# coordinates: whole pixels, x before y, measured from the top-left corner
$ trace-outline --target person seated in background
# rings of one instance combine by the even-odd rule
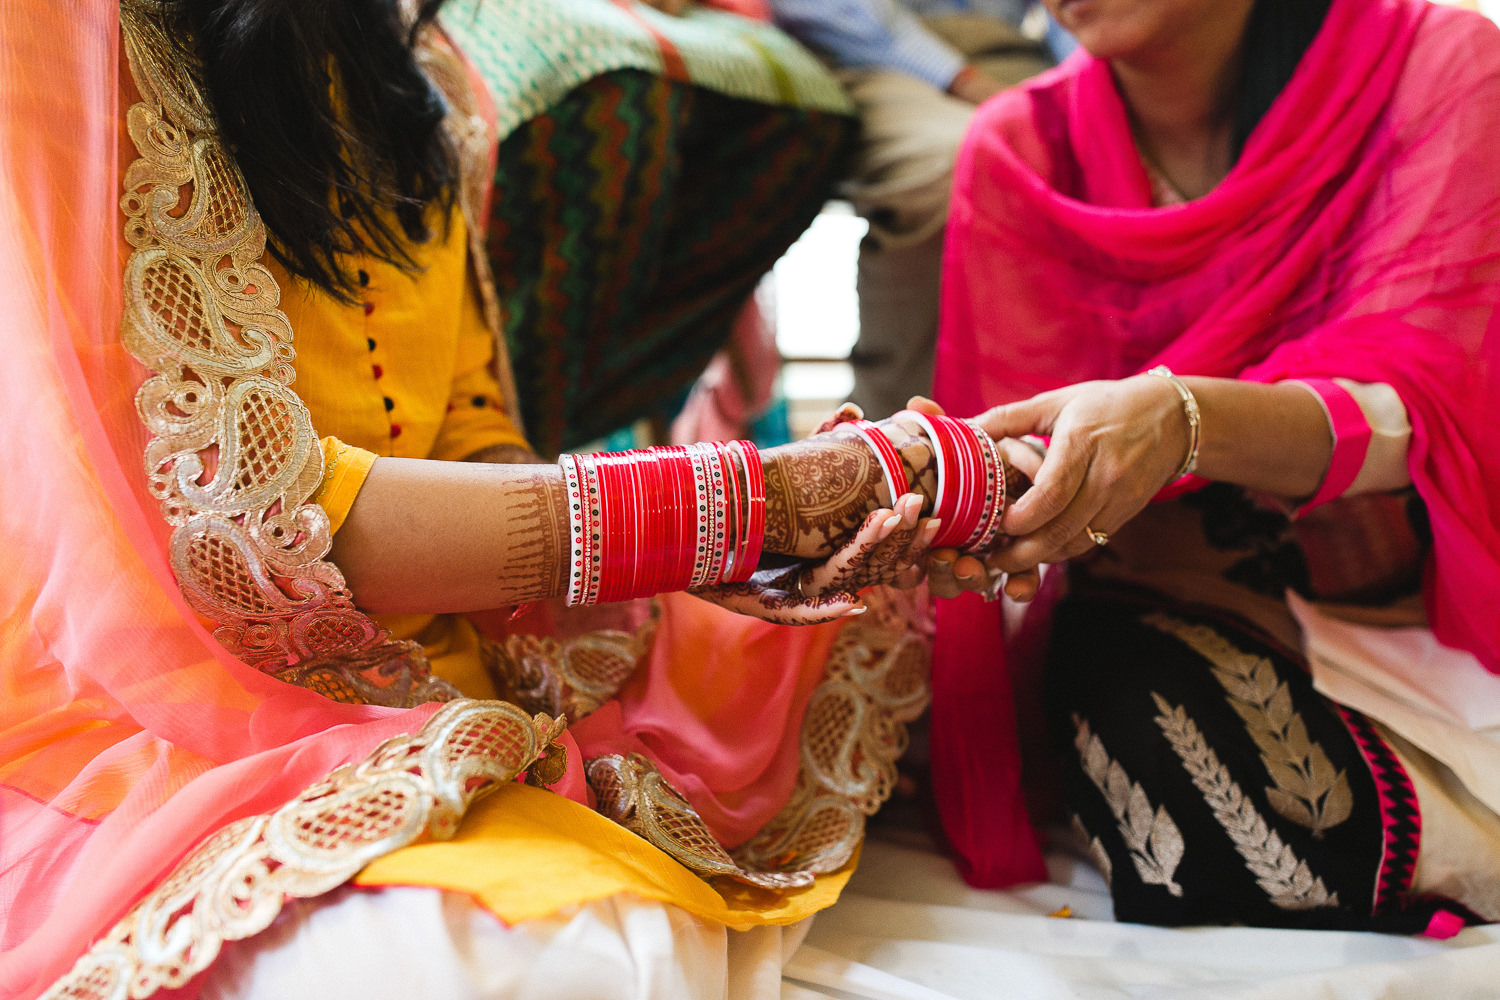
[[[1008,667],[999,608],[970,598],[940,603],[934,660],[933,771],[945,823],[971,880],[990,885],[1043,876],[1020,796],[1015,734],[995,716],[1039,717],[1027,668],[1043,660],[1046,711],[1063,756],[1065,805],[1107,879],[1119,919],[1159,924],[1232,923],[1453,934],[1466,923],[1500,919],[1500,453],[1500,185],[1492,139],[1500,133],[1500,30],[1477,13],[1410,0],[1151,0],[1047,3],[1089,55],[1002,96],[976,113],[955,177],[937,365],[937,401],[961,414],[994,407],[980,420],[1036,484],[1005,516],[1006,538],[988,564],[1014,597],[1034,594],[1036,567],[1052,563],[1047,600],[1019,627]],[[978,566],[959,559],[956,573],[990,583]]]
[[[685,8],[672,17],[641,4],[593,0],[456,0],[443,9],[443,24],[472,61],[493,103],[497,146],[493,197],[486,211],[487,247],[516,380],[522,421],[532,446],[545,457],[580,447],[648,418],[662,424],[674,417],[695,381],[737,328],[748,338],[762,330],[752,295],[761,279],[818,213],[844,171],[857,127],[849,102],[830,73],[806,50],[743,4]]]
[[[886,415],[903,407],[911,396],[931,392],[944,223],[947,217],[953,162],[975,106],[1005,88],[1037,74],[1071,50],[1072,41],[1029,0],[771,0],[775,22],[829,60],[859,110],[863,131],[847,183],[840,189],[870,226],[861,244],[858,264],[859,336],[849,358],[855,376],[851,399],[871,415]]]

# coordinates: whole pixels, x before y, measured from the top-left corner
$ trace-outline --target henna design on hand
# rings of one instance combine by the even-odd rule
[[[816,438],[772,449],[766,453],[765,479],[767,503],[765,551],[808,557],[826,556],[856,531],[866,515],[877,506],[877,490],[884,477],[871,448],[854,432],[835,430]]]
[[[816,595],[804,595],[797,585],[798,576],[806,571],[806,564],[798,562],[789,566],[758,570],[748,582],[722,585],[690,591],[696,596],[730,610],[777,624],[790,625],[822,624],[843,617],[859,607],[857,596],[851,592],[825,591]]]

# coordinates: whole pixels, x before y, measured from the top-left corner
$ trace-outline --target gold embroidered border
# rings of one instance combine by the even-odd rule
[[[562,730],[562,722],[541,715],[533,718],[507,703],[460,701],[442,707],[419,732],[386,740],[362,761],[336,770],[275,811],[231,823],[209,836],[46,992],[41,1000],[142,1000],[160,989],[179,988],[214,962],[225,942],[247,939],[270,925],[287,899],[316,897],[344,883],[373,859],[425,837],[449,839],[462,816],[476,798],[529,767]]]
[[[653,600],[651,617],[633,632],[617,629],[594,629],[566,639],[525,634],[509,635],[501,642],[485,640],[480,648],[484,666],[500,697],[534,711],[564,716],[576,723],[612,698],[651,652],[659,610]]]
[[[216,622],[215,636],[235,656],[260,670],[340,700],[401,707],[457,696],[452,686],[431,676],[419,646],[394,641],[356,608],[339,569],[325,559],[332,543],[328,517],[310,498],[322,479],[322,455],[308,412],[294,391],[293,330],[278,306],[280,290],[262,262],[267,236],[236,164],[217,136],[196,64],[184,54],[194,48],[157,0],[122,0],[121,25],[131,72],[143,99],[128,111],[127,126],[139,156],[127,169],[124,184],[125,237],[132,249],[124,273],[123,344],[152,374],[137,392],[136,407],[152,436],[144,453],[149,485],[173,531],[168,554],[183,593],[192,609]]]
[[[730,854],[717,841],[694,809],[646,756],[610,754],[585,761],[585,775],[597,798],[599,812],[632,830],[705,879],[725,877],[767,888],[786,889],[810,885],[817,874],[835,871],[847,863],[862,838],[866,818],[888,799],[896,779],[896,762],[906,745],[906,724],[918,716],[928,703],[929,642],[911,622],[924,618],[912,596],[877,587],[864,595],[870,611],[846,625],[833,645],[823,679],[810,697],[799,736],[800,768],[789,803],[750,841]],[[530,710],[581,718],[615,693],[650,652],[656,625],[655,615],[635,632],[597,629],[563,640],[517,635],[486,646],[486,665],[499,693]]]
[[[1155,691],[1152,695],[1161,714],[1154,718],[1215,817],[1272,903],[1281,909],[1297,911],[1338,905],[1337,893],[1329,893],[1321,878],[1314,876],[1305,861],[1298,859],[1289,845],[1285,845],[1230,776],[1182,706],[1172,706]]]
[[[809,701],[800,734],[801,768],[790,800],[757,835],[732,853],[737,864],[746,872],[797,876],[810,882],[813,875],[834,872],[848,863],[863,836],[866,820],[889,798],[897,777],[896,763],[908,743],[906,725],[920,715],[929,701],[930,642],[913,624],[927,617],[916,601],[925,599],[925,588],[907,593],[877,586],[863,594],[868,611],[842,629],[831,651],[825,677]]]

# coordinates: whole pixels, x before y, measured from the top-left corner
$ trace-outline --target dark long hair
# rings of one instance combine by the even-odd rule
[[[1324,22],[1332,0],[1256,0],[1246,26],[1242,56],[1242,73],[1234,111],[1233,154],[1237,161],[1252,132],[1290,80],[1299,62]]]
[[[394,0],[180,0],[175,6],[197,37],[209,96],[225,146],[234,154],[269,233],[271,251],[288,271],[347,301],[356,291],[348,269],[351,256],[367,255],[407,268],[415,266],[406,246],[430,239],[426,210],[434,203],[451,209],[457,185],[455,157],[441,128],[446,105],[417,66],[412,40],[435,15],[444,0],[423,0],[414,26],[405,24]]]

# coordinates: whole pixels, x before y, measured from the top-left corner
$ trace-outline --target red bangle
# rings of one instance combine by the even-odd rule
[[[883,472],[890,498],[891,505],[909,490],[899,452],[882,430],[875,424],[867,420],[860,419],[846,423],[872,448]]]
[[[1329,420],[1330,429],[1334,440],[1329,464],[1319,488],[1309,500],[1298,509],[1299,514],[1342,496],[1355,481],[1367,455],[1372,433],[1368,420],[1352,395],[1334,380],[1322,378],[1292,379],[1315,393],[1321,402]]]

